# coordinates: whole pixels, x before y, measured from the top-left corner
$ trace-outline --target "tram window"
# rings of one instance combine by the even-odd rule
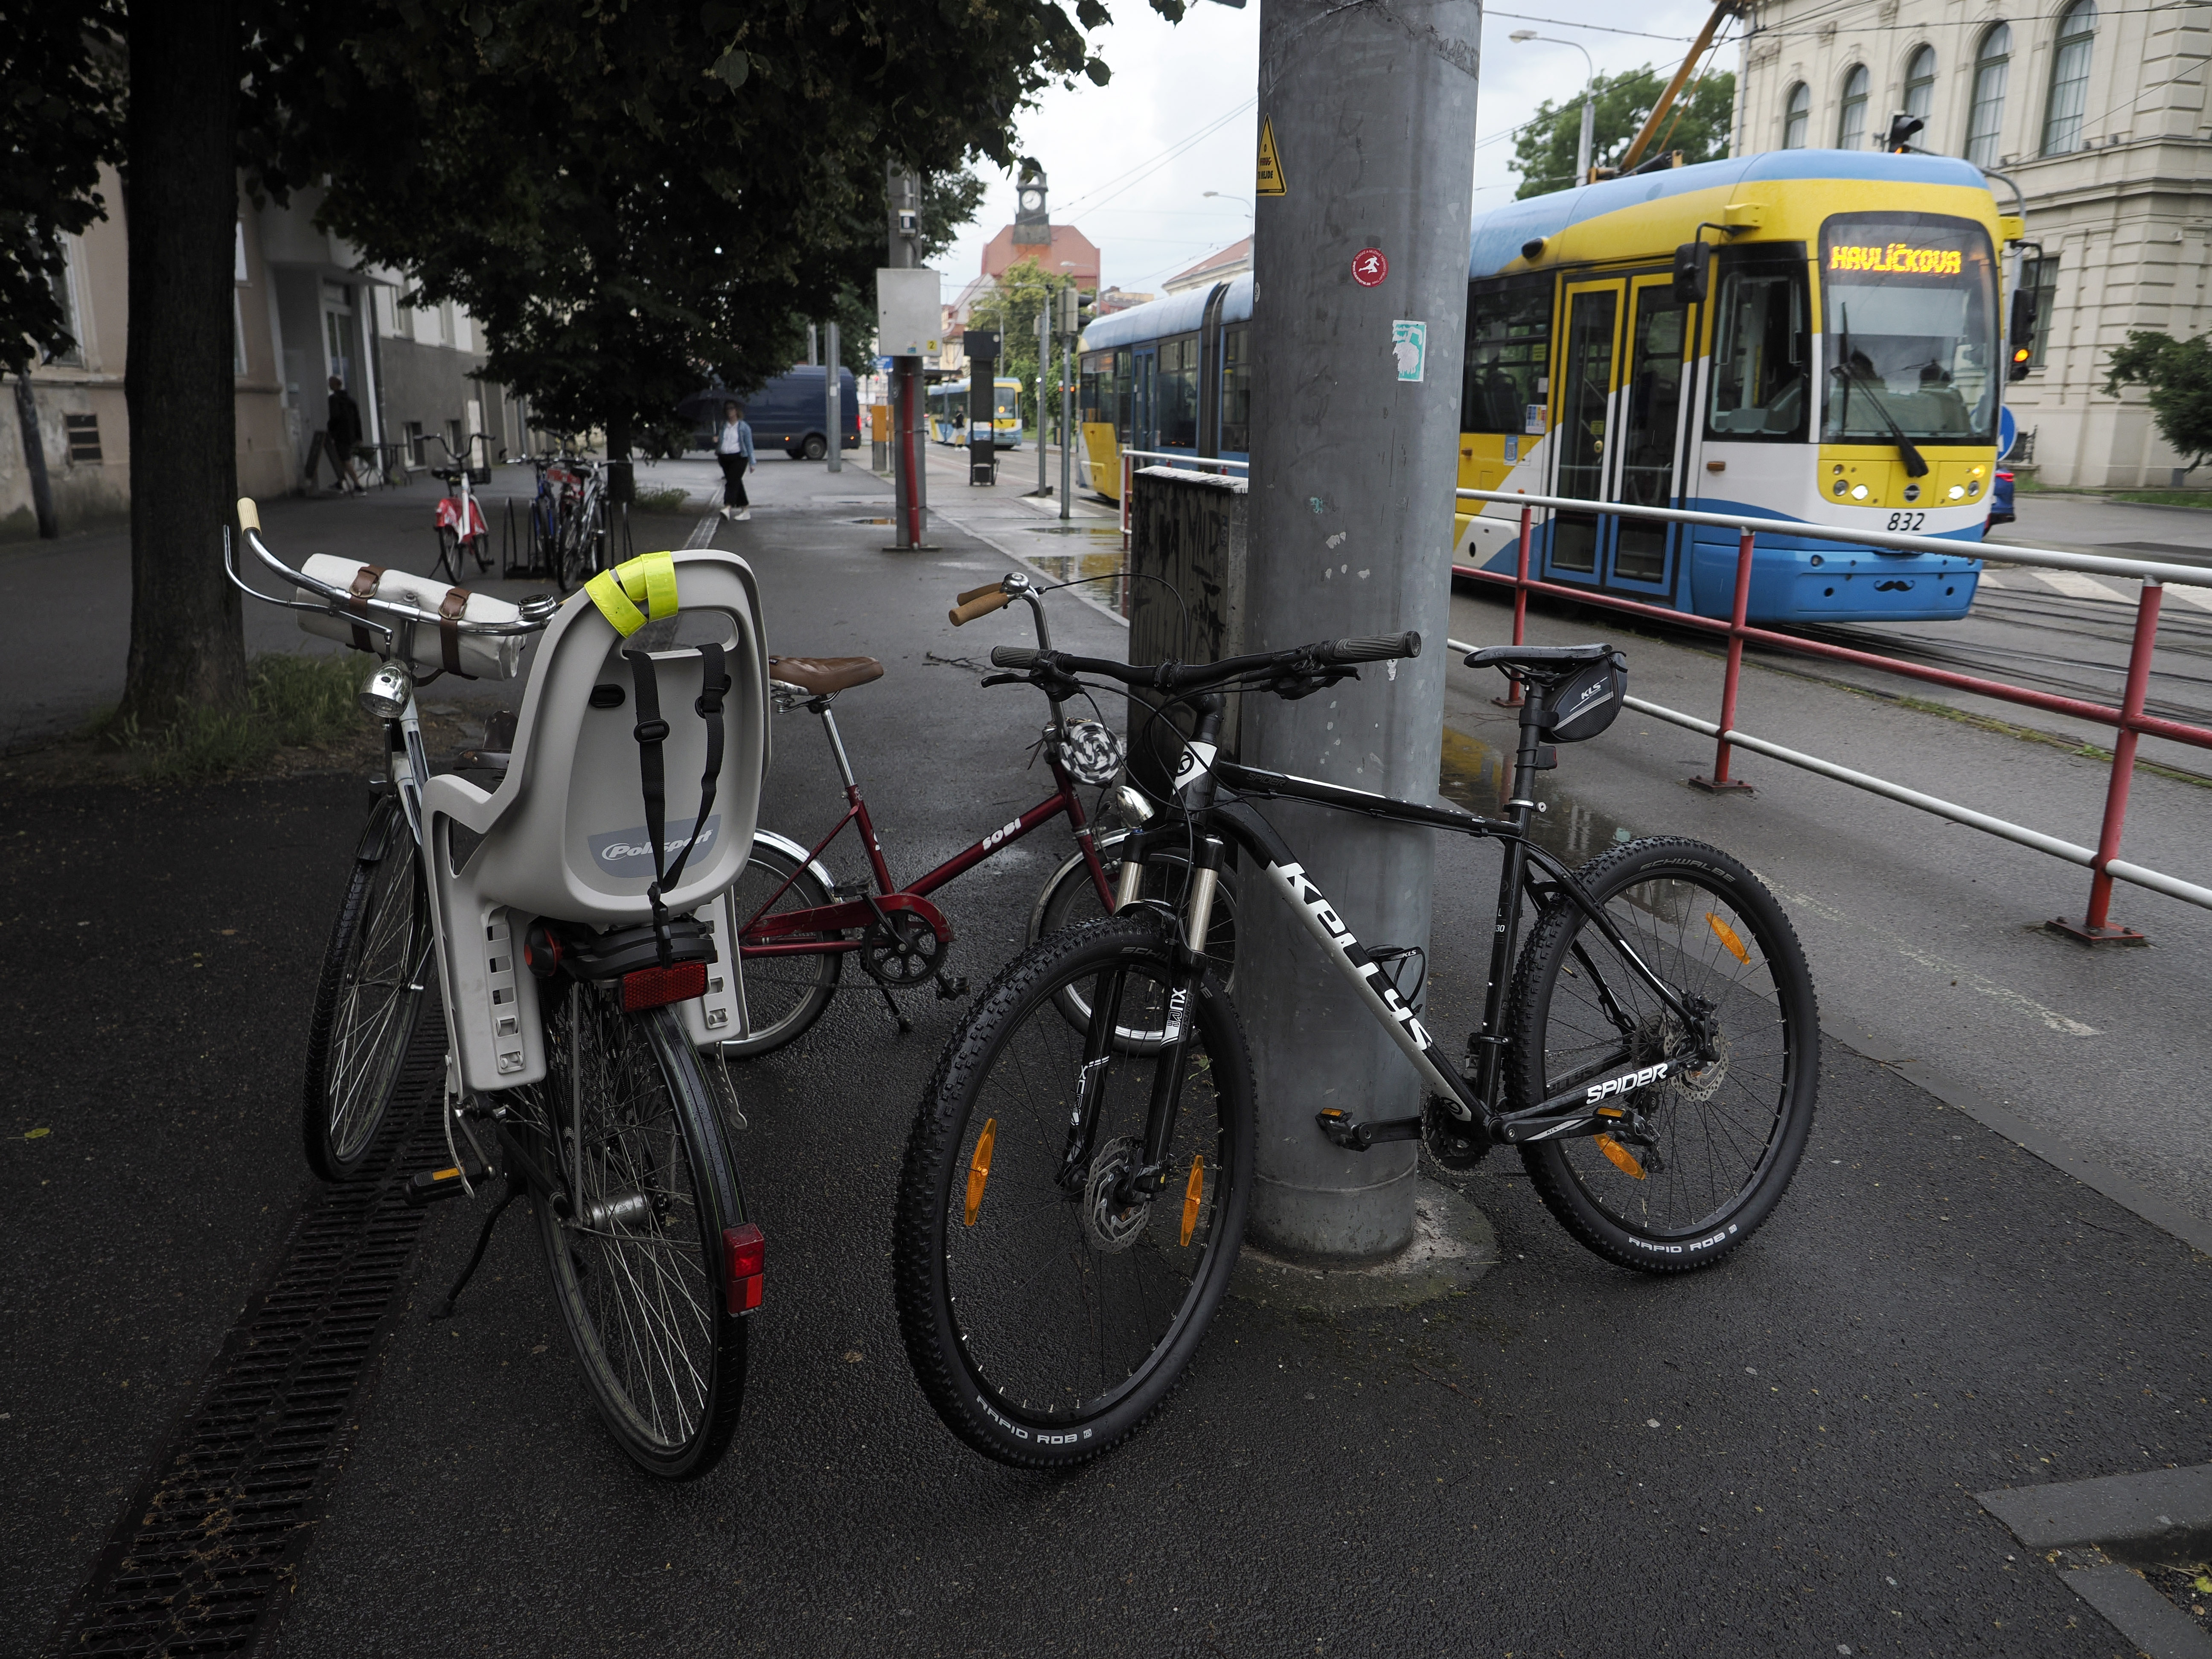
[[[1113,417],[1109,404],[1111,394],[1114,353],[1089,353],[1081,359],[1079,386],[1079,419],[1085,424],[1110,422]]]
[[[1553,278],[1548,274],[1471,283],[1461,427],[1467,433],[1522,434],[1527,428],[1528,409],[1546,404],[1545,367],[1548,356],[1553,297]]]
[[[1134,366],[1133,353],[1118,350],[1113,356],[1111,395],[1114,422],[1119,443],[1126,447],[1132,442],[1133,385]]]
[[[1724,440],[1804,442],[1806,436],[1810,349],[1805,276],[1801,259],[1730,259],[1724,254],[1716,301],[1707,436]]]
[[[1981,225],[1938,214],[1891,213],[1836,215],[1823,228],[1821,270],[1825,354],[1832,367],[1822,380],[1823,441],[1889,443],[1899,431],[1923,443],[1987,444],[1994,441],[1999,380],[1995,267],[1990,240]]]
[[[1223,375],[1219,452],[1231,454],[1249,453],[1252,373],[1249,325],[1241,324],[1223,330]]]
[[[1157,404],[1158,442],[1164,448],[1196,448],[1197,436],[1199,350],[1195,335],[1161,342],[1158,347]]]

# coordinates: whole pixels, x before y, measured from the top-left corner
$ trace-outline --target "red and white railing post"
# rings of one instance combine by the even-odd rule
[[[1516,647],[1523,644],[1533,530],[1533,509],[1525,506],[1521,509],[1516,570],[1511,643]],[[1509,679],[1507,695],[1492,700],[1497,707],[1518,709],[1523,700],[1519,681]]]
[[[2119,855],[2138,740],[2137,723],[2143,714],[2163,589],[2160,582],[2152,578],[2143,582],[2139,600],[2098,847],[2087,915],[2078,921],[2059,917],[2047,925],[2051,928],[2089,945],[2146,945],[2147,937],[2136,930],[2112,924],[2108,917],[2113,878],[2106,867]]]
[[[1688,781],[1694,786],[1709,791],[1749,790],[1750,785],[1729,778],[1731,748],[1727,735],[1735,729],[1753,566],[1754,534],[1749,528],[1740,529],[1734,595],[1714,768],[1711,776],[1696,776]]]

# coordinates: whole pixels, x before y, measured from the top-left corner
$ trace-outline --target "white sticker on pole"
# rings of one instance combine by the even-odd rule
[[[1401,319],[1392,323],[1392,345],[1396,362],[1398,380],[1402,382],[1422,382],[1425,378],[1427,326],[1425,321]]]

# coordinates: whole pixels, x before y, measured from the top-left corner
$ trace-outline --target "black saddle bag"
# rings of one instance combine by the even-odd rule
[[[1620,713],[1626,690],[1627,677],[1625,654],[1617,650],[1552,686],[1545,692],[1537,725],[1543,736],[1555,742],[1577,742],[1594,738],[1607,729]]]

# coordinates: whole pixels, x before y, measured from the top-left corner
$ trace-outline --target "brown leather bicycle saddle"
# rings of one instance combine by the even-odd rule
[[[827,696],[880,678],[884,672],[879,660],[864,656],[829,658],[770,657],[769,661],[770,678],[794,685],[815,696]]]

